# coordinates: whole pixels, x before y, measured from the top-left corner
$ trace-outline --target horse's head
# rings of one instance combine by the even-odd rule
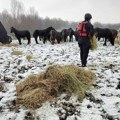
[[[73,31],[72,27],[71,29],[70,27],[68,30],[68,35],[72,35],[71,34]]]
[[[109,31],[111,32],[110,36],[110,42],[114,47],[115,38],[116,38],[118,33],[117,30],[113,29]]]
[[[111,30],[111,31],[114,38],[115,39],[117,37],[118,33],[118,31],[114,29]]]
[[[54,30],[56,29],[51,26],[50,27],[50,30]]]
[[[14,27],[11,27],[11,31],[9,32],[13,33],[14,31]]]
[[[99,32],[99,28],[95,28],[94,31],[93,35],[94,34],[97,38]]]
[[[109,40],[112,45],[114,46],[114,43],[115,39],[113,35],[111,36],[110,36]]]
[[[55,29],[51,26],[50,25],[47,29],[46,27],[46,30],[53,30]]]

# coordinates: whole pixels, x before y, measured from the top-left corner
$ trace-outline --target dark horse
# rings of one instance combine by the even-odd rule
[[[61,32],[62,39],[65,43],[66,42],[68,35],[70,37],[70,41],[69,39],[70,43],[72,41],[73,29],[71,28],[67,29],[63,29]]]
[[[53,45],[55,42],[55,38],[57,40],[58,44],[62,41],[61,32],[59,32],[55,30],[51,30],[50,33],[50,40]]]
[[[94,34],[95,33],[97,38],[98,38],[99,41],[101,37],[102,38],[105,38],[105,41],[103,45],[107,46],[106,45],[107,39],[109,40],[112,45],[114,45],[114,41],[115,39],[110,29],[106,28],[95,28],[94,30]]]
[[[69,36],[70,38],[70,40],[68,41],[73,42],[73,35],[75,38],[77,42],[78,40],[78,35],[79,37],[78,31],[74,31],[71,27],[70,30],[71,28]]]
[[[14,33],[19,42],[20,46],[21,44],[21,38],[25,38],[26,37],[28,41],[28,44],[30,44],[31,40],[30,42],[31,37],[30,32],[28,30],[24,30],[22,31],[15,29],[17,28],[11,27],[11,33]]]
[[[43,38],[43,43],[45,43],[47,39],[50,40],[50,31],[52,30],[56,30],[51,26],[47,28],[42,30],[38,30],[38,29],[34,31],[33,36],[35,39],[37,45],[38,43],[37,38],[40,37],[38,38]]]

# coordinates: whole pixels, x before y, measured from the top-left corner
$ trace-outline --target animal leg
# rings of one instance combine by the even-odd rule
[[[47,39],[43,38],[43,42],[45,45],[46,40]]]
[[[35,37],[35,41],[37,45],[38,44],[37,37]]]
[[[105,41],[103,45],[104,46],[108,46],[106,44],[107,40],[105,37]]]
[[[20,37],[19,39],[18,37],[19,45],[23,44],[21,42],[21,41]]]
[[[29,37],[28,39],[28,44],[32,43],[31,42],[31,39]]]

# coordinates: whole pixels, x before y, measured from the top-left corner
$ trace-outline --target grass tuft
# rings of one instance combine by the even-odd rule
[[[24,53],[21,51],[13,50],[11,53],[11,55],[22,55]]]
[[[32,55],[27,55],[26,58],[29,62],[33,57]]]
[[[91,44],[91,48],[89,49],[93,50],[96,50],[98,46],[97,44],[97,40],[95,34],[90,40]]]

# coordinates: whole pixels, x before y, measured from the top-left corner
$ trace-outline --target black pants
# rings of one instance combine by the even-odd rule
[[[90,38],[88,37],[79,37],[78,42],[78,44],[80,48],[80,57],[82,65],[82,66],[86,66],[87,62],[88,54],[89,54],[89,50],[91,45],[90,42]]]

